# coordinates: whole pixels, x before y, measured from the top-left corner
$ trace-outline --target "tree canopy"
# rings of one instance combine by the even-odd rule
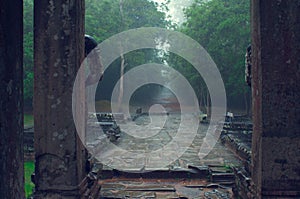
[[[123,16],[121,16],[120,9],[120,2],[117,0],[85,0],[85,33],[95,38],[98,43],[103,41],[113,35],[129,29],[143,27],[166,27],[170,25],[170,21],[168,21],[166,15],[162,10],[167,9],[166,4],[159,5],[154,2],[146,0],[123,0]],[[33,93],[33,0],[24,0],[24,72],[24,98],[27,105],[31,104]],[[154,51],[145,50],[141,50],[125,55],[126,63],[126,69],[142,63],[148,62],[151,60],[155,59]],[[113,83],[119,78],[118,60],[116,60],[111,69],[106,72],[113,78],[107,78],[103,80],[111,82],[104,84],[107,85]]]
[[[32,99],[33,95],[33,0],[24,0],[23,3],[24,7],[24,11],[23,16],[24,14],[23,22],[24,26],[23,30],[24,38],[23,46],[24,44],[24,56],[23,60],[24,68],[24,95],[25,105],[30,106],[31,106]]]
[[[170,26],[171,22],[167,19],[166,14],[162,10],[166,9],[165,4],[159,5],[154,2],[146,0],[127,0],[117,1],[105,0],[101,1],[97,0],[86,0],[86,16],[85,20],[86,26],[86,33],[94,37],[99,43],[115,34],[131,29],[143,27],[159,27],[164,28]],[[143,64],[151,62],[158,62],[159,60],[156,55],[156,51],[153,49],[140,49],[126,54],[112,63],[105,72],[104,77],[98,86],[96,97],[96,99],[109,99],[111,96],[111,92],[115,84],[120,78],[120,67],[122,67],[122,60],[125,67],[124,72],[128,71],[131,68]]]
[[[249,91],[244,82],[244,58],[245,50],[250,42],[250,4],[248,0],[195,0],[193,4],[184,10],[186,21],[176,29],[198,41],[209,53],[219,68],[225,84],[228,101],[232,101],[237,98],[240,98]],[[86,34],[93,36],[99,43],[113,35],[129,29],[143,27],[170,27],[174,28],[166,15],[164,11],[168,10],[167,4],[158,4],[152,1],[146,0],[124,0],[120,1],[104,0],[86,0],[85,25]],[[25,103],[30,104],[32,99],[33,91],[33,0],[24,0],[24,88],[24,95]],[[185,61],[178,57],[172,55],[168,57],[168,62],[187,77],[195,89],[197,94],[203,98],[206,87],[200,75]],[[124,55],[125,61],[125,71],[135,66],[151,62],[162,62],[154,50],[142,49]],[[115,61],[106,73],[112,78],[104,78],[104,86],[113,85],[119,79],[120,69],[120,59]],[[122,2],[122,7],[123,13],[120,12],[120,2]]]
[[[220,71],[225,84],[227,94],[229,103],[237,98],[243,97],[243,94],[249,91],[244,82],[244,61],[245,51],[250,42],[250,4],[248,0],[195,0],[195,2],[189,7],[185,9],[185,14],[186,20],[178,30],[191,37],[204,47],[214,60]],[[203,88],[203,83],[200,76],[195,74],[191,66],[187,63],[182,64],[182,60],[173,58],[173,64],[184,73],[200,93]]]
[[[86,0],[86,10],[85,21],[86,33],[93,36],[98,42],[102,42],[103,40],[108,38],[113,35],[121,32],[127,30],[135,28],[144,27],[167,27],[170,22],[166,19],[166,15],[164,12],[157,10],[159,9],[158,4],[151,1],[145,0],[123,0],[123,16],[121,16],[120,9],[120,2],[117,0],[113,1],[109,0]]]

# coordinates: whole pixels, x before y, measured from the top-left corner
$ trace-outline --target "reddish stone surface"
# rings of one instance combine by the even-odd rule
[[[300,78],[300,0],[274,1],[269,2],[258,0],[252,0],[252,36],[253,58],[252,72],[253,76],[252,86],[253,108],[253,120],[254,128],[252,146],[252,177],[257,189],[257,198],[266,197],[271,195],[278,196],[295,194],[299,196],[300,178],[299,168],[300,166],[299,147],[300,137],[300,96],[299,92],[300,88],[299,82]]]

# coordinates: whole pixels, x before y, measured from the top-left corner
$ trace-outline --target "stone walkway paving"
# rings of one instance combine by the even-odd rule
[[[102,176],[99,182],[101,185],[100,198],[225,198],[233,198],[232,188],[234,178],[230,167],[234,166],[238,167],[242,165],[241,161],[228,149],[219,141],[205,158],[200,159],[198,155],[201,146],[208,126],[207,124],[200,124],[197,132],[194,137],[190,135],[189,126],[183,126],[183,133],[179,140],[180,143],[169,148],[174,150],[163,151],[164,147],[170,143],[178,133],[178,129],[181,119],[179,114],[173,113],[166,116],[159,114],[151,116],[152,121],[166,121],[163,126],[153,126],[149,125],[150,119],[148,115],[144,115],[136,119],[133,124],[124,123],[120,125],[122,132],[121,136],[117,142],[111,144],[104,134],[95,140],[91,139],[90,146],[95,149],[94,154],[99,155],[99,161],[108,165],[103,164]],[[92,135],[96,135],[95,129],[91,125],[90,132]],[[138,124],[140,128],[138,130],[134,124]],[[155,155],[150,156],[144,155],[154,153]],[[161,150],[161,154],[153,152]],[[148,163],[151,158],[153,164]],[[193,115],[189,115],[190,119],[192,120]],[[162,155],[156,158],[157,154]],[[169,161],[169,165],[164,163]],[[146,136],[143,132],[147,132]],[[181,152],[182,156],[178,156]]]
[[[190,131],[188,126],[182,126],[182,134],[177,133],[180,120],[180,114],[169,114],[165,124],[162,128],[157,126],[145,125],[144,124],[149,122],[149,117],[146,115],[142,116],[136,120],[135,124],[131,124],[124,123],[120,125],[122,132],[121,136],[116,143],[110,143],[106,138],[104,134],[90,142],[90,146],[97,146],[94,152],[95,156],[104,164],[104,170],[114,169],[133,170],[139,171],[144,169],[155,170],[178,168],[188,168],[188,166],[218,165],[225,166],[230,166],[232,165],[239,166],[241,163],[232,152],[219,142],[218,141],[208,155],[204,159],[200,159],[198,154],[207,130],[208,126],[207,124],[200,124],[198,130],[194,135]],[[160,120],[164,120],[162,115],[154,115],[151,119]],[[139,129],[134,125],[139,124]],[[131,132],[129,134],[124,132]],[[90,133],[94,135],[97,133]],[[95,151],[98,150],[99,154]],[[192,115],[188,117],[193,117]]]
[[[101,192],[101,198],[146,198],[151,199],[182,198],[180,199],[187,198],[195,199],[212,198],[210,199],[216,198],[229,199],[233,197],[232,189],[225,187],[220,187],[215,184],[209,184],[206,180],[184,179],[136,179],[116,178],[109,180],[101,180],[98,182],[102,185]]]
[[[157,198],[164,199],[169,198],[180,199],[189,198],[226,199],[233,198],[234,180],[235,178],[231,168],[242,166],[242,162],[228,149],[221,142],[219,138],[217,142],[207,155],[203,158],[199,158],[199,152],[204,140],[208,128],[208,124],[199,124],[198,118],[200,113],[193,113],[194,110],[184,114],[180,114],[180,106],[173,94],[164,88],[148,107],[143,106],[143,112],[148,114],[142,114],[138,117],[134,117],[134,121],[130,120],[126,120],[118,124],[122,130],[121,137],[114,143],[110,142],[103,133],[99,133],[99,129],[96,124],[89,123],[88,128],[88,134],[86,137],[87,145],[94,157],[103,164],[98,181],[101,186],[98,198]],[[149,112],[149,116],[147,110],[154,104],[161,104],[155,107],[158,111]],[[163,106],[166,111],[161,111],[159,106]]]

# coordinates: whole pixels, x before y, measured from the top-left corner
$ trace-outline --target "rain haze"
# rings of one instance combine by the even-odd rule
[[[184,20],[184,14],[183,9],[191,5],[194,1],[192,0],[183,0],[185,1],[177,0],[171,0],[169,4],[168,5],[169,11],[167,13],[168,16],[169,14],[173,22],[178,23],[182,23]],[[164,3],[167,1],[165,0],[153,0],[155,2],[160,3]]]

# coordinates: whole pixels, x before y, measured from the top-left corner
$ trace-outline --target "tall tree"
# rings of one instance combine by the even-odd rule
[[[101,1],[95,0],[86,0],[86,33],[95,37],[99,43],[113,35],[130,29],[144,27],[167,27],[171,25],[170,21],[167,20],[166,14],[162,11],[166,9],[166,4],[162,4],[163,8],[160,8],[158,4],[147,0],[127,0],[115,1],[105,0]],[[114,85],[121,78],[120,74],[125,73],[130,69],[135,66],[146,63],[157,61],[159,61],[156,50],[151,49],[143,49],[120,55],[120,58],[110,65],[106,71],[103,79],[98,86],[100,92],[101,90],[101,97],[98,92],[96,98],[101,98],[109,99]]]
[[[124,55],[125,54],[121,53],[120,58],[121,58],[120,69],[120,84],[118,100],[118,111],[121,112],[123,111],[121,105],[122,107],[122,102],[124,90],[124,79],[123,74],[124,76],[125,60]],[[121,20],[121,31],[124,30],[125,26],[124,19],[124,15],[123,8],[124,0],[119,0],[119,5]],[[120,46],[121,50],[119,51],[123,52],[122,46]]]
[[[24,14],[23,21],[24,25],[23,29],[24,33],[24,42],[23,40],[24,48],[24,56],[23,60],[24,76],[23,83],[24,81],[24,98],[25,106],[27,107],[31,107],[32,105],[33,91],[33,0],[24,0],[23,2]]]
[[[145,0],[126,0],[123,4],[123,21],[121,21],[121,16],[120,12],[119,1],[105,0],[86,0],[85,28],[86,34],[93,36],[99,43],[113,35],[128,29],[143,27],[166,27],[171,25],[163,11],[167,9],[167,4],[165,3],[160,5],[151,1]],[[33,93],[33,0],[23,0],[24,8],[24,97],[26,105],[31,105]],[[124,55],[126,59],[126,68],[129,69],[134,66],[154,59],[157,61],[154,51],[145,50],[141,50]],[[120,63],[120,59],[112,65],[115,65],[107,72],[112,77],[109,81],[106,77],[103,81],[106,86],[110,86],[115,80],[119,79]],[[121,29],[121,24],[124,24]]]
[[[113,35],[125,30],[142,27],[166,27],[170,25],[170,21],[167,20],[166,14],[162,10],[166,10],[166,5],[162,3],[163,8],[160,9],[159,5],[151,1],[145,0],[126,0],[122,1],[123,14],[121,14],[120,9],[120,1],[102,0],[103,1],[95,0],[86,0],[86,8],[85,23],[86,33],[93,36],[99,43]]]
[[[204,0],[195,0],[194,4],[189,7],[185,10],[186,21],[180,28],[180,30],[200,43],[208,52],[210,54],[217,65],[224,81],[228,97],[229,104],[237,98],[243,99],[244,94],[250,91],[245,85],[244,80],[244,57],[246,48],[250,42],[250,2],[247,0],[212,0],[208,1]],[[197,77],[192,73],[186,75],[192,80],[198,79],[197,81],[193,81],[193,85],[201,90],[202,85],[201,84],[200,77]],[[186,66],[178,66],[178,68]],[[187,64],[186,67],[190,67]],[[185,71],[189,71],[186,68]]]

